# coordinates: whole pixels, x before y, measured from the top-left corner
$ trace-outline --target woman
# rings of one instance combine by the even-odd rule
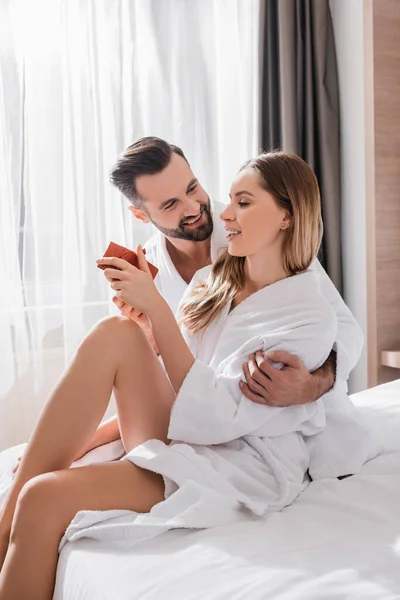
[[[113,511],[113,515],[126,520],[125,540],[137,541],[173,527],[204,527],[238,521],[246,510],[259,515],[288,506],[303,489],[309,458],[304,436],[316,434],[325,428],[322,402],[280,409],[254,404],[240,394],[241,365],[255,349],[284,349],[299,355],[311,371],[321,365],[330,353],[336,336],[336,316],[319,292],[317,277],[307,270],[319,249],[322,228],[319,190],[313,171],[297,156],[280,152],[261,155],[245,164],[232,186],[231,203],[221,215],[227,228],[228,250],[211,266],[197,273],[181,305],[181,332],[170,309],[155,288],[142,251],[138,248],[140,270],[117,258],[101,259],[97,262],[106,265],[105,275],[118,297],[149,317],[165,370],[138,325],[121,317],[103,320],[88,334],[72,363],[48,401],[34,431],[0,515],[0,600],[28,597],[52,598],[60,539],[73,540],[83,535],[118,541],[120,527],[113,528],[113,518],[103,522],[103,513],[82,513],[79,520],[73,518],[80,511]],[[103,415],[113,389],[117,406],[120,432],[127,455],[123,461],[74,469],[68,469],[92,436]],[[140,529],[136,525],[137,513],[142,513]]]

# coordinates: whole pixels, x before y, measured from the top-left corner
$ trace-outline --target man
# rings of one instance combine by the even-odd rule
[[[146,246],[147,259],[158,267],[159,272],[155,280],[158,289],[175,312],[188,284],[196,271],[213,262],[221,249],[227,246],[224,228],[219,216],[225,206],[211,201],[192,171],[181,149],[156,137],[145,137],[129,146],[111,171],[111,181],[131,202],[129,209],[133,215],[144,223],[151,223],[159,230]],[[326,393],[335,385],[347,390],[347,380],[351,370],[359,359],[363,342],[362,332],[331,281],[319,263],[315,261],[312,266],[320,273],[321,292],[336,312],[339,322],[337,340],[330,356],[324,365],[311,374],[299,358],[282,351],[271,353],[267,359],[260,353],[250,356],[244,371],[246,382],[241,383],[242,391],[250,400],[275,406],[287,406],[293,404],[301,404],[316,400]],[[120,301],[115,301],[122,313],[143,323],[143,318],[136,314],[134,310]],[[284,367],[278,371],[269,360],[284,363]],[[147,333],[151,338],[151,333],[147,327]]]

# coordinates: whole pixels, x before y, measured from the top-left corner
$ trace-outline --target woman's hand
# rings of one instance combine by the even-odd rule
[[[116,292],[116,297],[141,313],[147,314],[155,309],[162,299],[155,285],[146,260],[141,246],[139,244],[136,250],[138,258],[139,269],[133,266],[123,259],[114,257],[103,257],[97,260],[97,264],[105,266],[104,274],[106,278],[110,283],[110,287]]]

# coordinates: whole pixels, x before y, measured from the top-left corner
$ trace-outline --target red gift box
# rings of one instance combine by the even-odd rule
[[[139,268],[137,253],[113,242],[110,243],[105,252],[103,257],[114,257],[121,258],[125,260],[137,268]],[[153,279],[157,276],[158,270],[155,266],[148,262],[148,266],[152,275]],[[105,265],[96,265],[103,270],[108,267]],[[145,249],[143,251],[145,254]]]

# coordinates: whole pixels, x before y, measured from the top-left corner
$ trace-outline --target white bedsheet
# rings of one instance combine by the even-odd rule
[[[60,556],[54,600],[235,600],[239,599],[262,600],[400,600],[400,380],[353,396],[354,402],[361,407],[380,437],[387,453],[366,465],[361,474],[341,481],[332,479],[313,482],[293,505],[281,512],[269,515],[261,522],[256,521],[204,531],[173,531],[130,550],[115,549],[86,539],[65,546]]]
[[[102,544],[83,540],[66,546],[60,557],[55,600],[178,600],[249,600],[398,600],[400,596],[400,381],[355,395],[353,399],[362,409],[378,434],[388,453],[365,466],[362,474],[343,480],[324,480],[313,483],[292,506],[282,512],[270,515],[262,522],[255,522],[203,531],[176,531],[142,544],[134,550],[126,551],[111,549]]]
[[[342,481],[332,480],[319,481],[307,490],[293,506],[280,513],[269,515],[265,521],[194,532],[179,531],[168,533],[131,551],[116,551],[99,544],[82,541],[63,549],[60,560],[55,600],[117,600],[140,599],[231,600],[238,599],[311,600],[315,599],[392,600],[400,598],[400,479],[399,456],[393,455],[381,463],[382,470],[394,471],[398,474],[362,475]]]

